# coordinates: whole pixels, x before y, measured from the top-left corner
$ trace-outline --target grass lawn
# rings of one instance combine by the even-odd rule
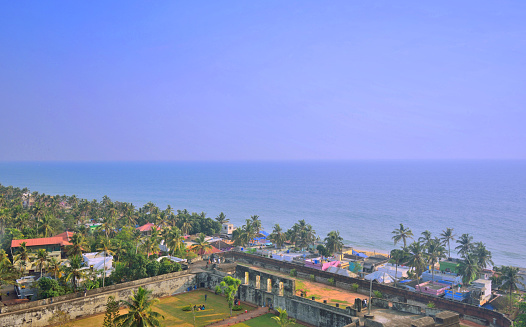
[[[260,316],[238,324],[233,325],[233,327],[264,327],[275,326],[279,326],[277,322],[274,320],[270,318],[274,316],[273,314],[266,314],[261,316]]]
[[[181,309],[189,304],[196,305],[205,304],[206,310],[195,312],[196,326],[204,326],[216,321],[229,317],[229,309],[226,300],[223,296],[216,295],[210,292],[200,290],[181,294],[171,297],[167,297],[162,299],[155,305],[156,311],[162,314],[165,318],[162,325],[166,327],[175,326],[182,326],[193,327],[193,316],[192,311],[186,312]],[[104,319],[104,314],[99,315],[74,321],[70,324],[75,327],[88,327],[101,326]],[[248,306],[242,305],[244,311],[233,311],[233,316],[245,311],[254,309]],[[204,294],[207,294],[207,302],[204,301]],[[122,313],[127,312],[124,309]]]

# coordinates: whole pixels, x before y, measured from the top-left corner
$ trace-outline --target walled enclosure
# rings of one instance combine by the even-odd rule
[[[46,326],[50,324],[50,319],[59,311],[65,312],[70,319],[74,319],[82,317],[105,312],[107,300],[109,296],[114,296],[116,300],[128,300],[132,294],[140,286],[152,291],[153,297],[163,297],[182,292],[196,283],[196,275],[186,272],[178,272],[116,285],[89,291],[85,298],[83,292],[63,296],[54,298],[52,304],[50,299],[41,300],[8,307],[4,307],[0,316],[0,326],[18,326],[22,327],[29,326],[35,327]]]
[[[480,307],[423,294],[396,288],[386,285],[373,283],[373,289],[381,292],[388,300],[399,302],[423,306],[430,302],[434,303],[436,309],[451,311],[459,314],[461,318],[469,320],[485,325],[500,327],[507,327],[511,326],[511,321],[501,313],[493,311]],[[363,290],[369,290],[369,281],[335,274],[315,269],[292,263],[280,261],[268,258],[236,251],[219,254],[234,262],[242,262],[272,270],[289,273],[291,269],[296,269],[298,276],[309,278],[308,277],[313,274],[318,282],[329,284],[328,279],[333,278],[337,286],[343,289],[352,290],[351,284],[357,284]]]

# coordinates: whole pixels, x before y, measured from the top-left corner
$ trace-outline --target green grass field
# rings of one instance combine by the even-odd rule
[[[232,326],[235,327],[264,327],[275,326],[279,326],[278,323],[274,320],[270,318],[274,316],[273,314],[266,314],[255,318]],[[293,325],[296,326],[296,324]]]
[[[209,324],[229,317],[229,309],[225,298],[206,291],[192,291],[194,292],[185,293],[174,296],[161,299],[159,303],[155,305],[156,311],[162,314],[165,318],[162,325],[166,327],[179,326],[193,327],[193,316],[192,311],[182,311],[182,308],[190,304],[195,305],[205,304],[206,309],[203,311],[195,311],[196,326],[204,326]],[[104,319],[104,314],[73,321],[71,325],[75,327],[88,327],[101,326]],[[233,312],[233,316],[245,311],[254,309],[248,306],[242,305],[243,311]],[[204,294],[207,294],[207,302],[204,301]]]

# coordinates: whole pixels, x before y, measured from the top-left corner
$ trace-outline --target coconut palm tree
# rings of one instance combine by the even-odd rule
[[[444,243],[445,245],[447,242],[448,248],[448,255],[449,259],[451,256],[450,245],[450,241],[454,240],[455,235],[453,233],[453,228],[446,228],[446,230],[443,230],[441,235],[440,235],[442,240]]]
[[[391,233],[395,235],[391,238],[394,240],[394,245],[395,245],[401,240],[402,240],[404,244],[404,248],[406,248],[406,243],[408,238],[413,238],[413,234],[411,230],[408,228],[404,228],[404,224],[400,224],[400,227]]]
[[[390,257],[393,262],[394,260],[395,266],[395,286],[398,279],[397,272],[398,266],[409,259],[408,254],[406,251],[398,249],[393,249],[390,254]]]
[[[279,224],[275,224],[273,231],[269,236],[269,240],[273,242],[277,247],[282,248],[286,239],[286,235],[283,231]]]
[[[58,220],[54,217],[48,214],[46,214],[41,218],[40,223],[40,229],[42,230],[42,234],[44,237],[48,237],[54,233],[54,229],[53,227],[54,223]]]
[[[287,311],[285,309],[277,308],[278,314],[279,312],[278,316],[275,316],[271,317],[279,326],[284,327],[292,325],[294,325],[296,321],[294,318],[289,318],[288,315]]]
[[[426,230],[420,234],[422,235],[418,240],[418,241],[425,245],[426,245],[430,242],[432,234],[430,231]]]
[[[415,274],[416,272],[418,284],[420,284],[419,279],[423,271],[426,264],[427,259],[424,246],[418,242],[413,242],[408,246],[409,257],[408,264],[415,269]]]
[[[99,251],[99,254],[103,254],[104,255],[103,266],[104,264],[103,271],[103,283],[102,287],[106,286],[105,285],[106,269],[107,271],[106,264],[106,258],[108,254],[113,255],[115,255],[115,252],[113,250],[113,245],[112,245],[110,240],[108,239],[103,239],[105,238],[101,239],[97,248],[97,251]]]
[[[165,244],[169,249],[171,253],[171,255],[175,255],[174,254],[182,249],[184,237],[183,237],[181,232],[180,229],[175,226],[172,227],[164,230],[164,236]]]
[[[75,233],[70,239],[70,241],[71,245],[66,246],[66,250],[68,254],[68,256],[82,256],[84,249],[88,249],[89,247],[85,237],[80,233]]]
[[[138,291],[133,293],[133,295],[129,301],[122,301],[122,303],[128,307],[128,313],[121,315],[113,321],[123,327],[138,327],[161,326],[161,319],[165,319],[160,313],[153,311],[153,305],[160,301],[157,299],[150,299],[151,292],[139,286]]]
[[[462,277],[462,282],[465,286],[471,283],[471,281],[475,280],[481,268],[478,265],[478,259],[472,254],[468,253],[460,263],[459,266],[459,272]]]
[[[0,249],[0,287],[1,287],[8,284],[10,285],[14,285],[16,284],[16,280],[18,277],[18,273],[9,259],[6,253],[3,249]]]
[[[87,270],[82,269],[84,264],[82,257],[78,255],[74,255],[69,258],[69,267],[65,268],[66,277],[66,281],[71,281],[74,289],[76,292],[78,281],[86,276]]]
[[[59,274],[62,270],[61,261],[54,257],[51,257],[47,262],[47,264],[46,271],[53,274],[55,279],[57,279],[57,274]]]
[[[22,242],[18,248],[17,253],[14,257],[14,262],[19,263],[21,273],[24,270],[27,265],[27,264],[31,262],[31,258],[30,257],[29,252],[26,246],[26,242]]]
[[[513,305],[512,296],[514,290],[518,290],[519,286],[526,287],[526,285],[520,280],[519,273],[519,268],[510,266],[502,266],[500,269],[502,284],[502,289],[506,289],[509,291],[510,299],[510,313]]]
[[[37,251],[35,260],[40,268],[40,277],[42,277],[42,272],[44,265],[48,262],[49,258],[47,250],[43,249],[38,249]]]
[[[478,264],[480,268],[487,268],[489,264],[490,265],[493,265],[492,256],[491,251],[487,250],[484,243],[482,242],[476,242],[473,254],[477,257],[478,261]]]
[[[342,252],[343,244],[343,238],[340,236],[339,231],[332,231],[327,234],[327,236],[324,241],[325,241],[326,247],[329,252],[334,255],[336,253],[340,253]]]
[[[468,254],[472,252],[473,248],[473,243],[472,245],[473,237],[466,233],[467,234],[462,234],[460,238],[458,239],[456,243],[460,244],[454,249],[458,250],[458,254],[463,258],[467,257]]]
[[[432,277],[432,282],[434,282],[434,278],[435,264],[441,260],[439,259],[443,259],[446,258],[445,252],[445,248],[443,247],[441,242],[440,239],[436,238],[434,239],[430,239],[427,244],[426,251],[428,261],[431,267]]]
[[[206,251],[212,248],[212,244],[211,246],[205,239],[205,234],[201,233],[196,237],[198,238],[194,240],[195,244],[190,248],[199,255],[203,255],[207,252]]]
[[[229,220],[223,212],[222,212],[214,219],[217,221],[222,225],[229,222]]]
[[[259,234],[259,233],[262,229],[262,225],[258,215],[252,215],[251,217],[251,221],[255,234],[255,235]]]
[[[189,215],[181,215],[179,219],[180,226],[181,226],[180,228],[184,235],[188,235],[192,228],[192,223],[191,219]]]

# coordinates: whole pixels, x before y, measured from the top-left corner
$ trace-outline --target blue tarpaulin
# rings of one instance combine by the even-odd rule
[[[365,258],[369,257],[363,253],[358,252],[354,250],[352,250],[352,253],[353,255]]]

